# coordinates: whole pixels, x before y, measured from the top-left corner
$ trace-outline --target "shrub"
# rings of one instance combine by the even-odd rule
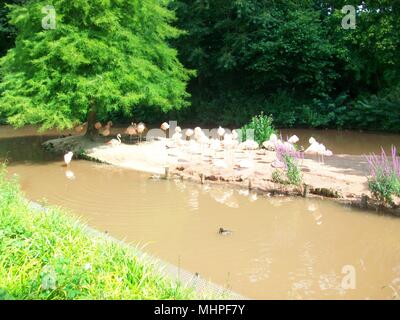
[[[282,163],[283,165],[286,177],[286,180],[282,178],[282,174],[279,170],[275,170],[272,175],[272,181],[285,184],[290,184],[298,186],[301,184],[302,180],[301,170],[298,165],[298,161],[302,158],[302,153],[296,150],[294,146],[289,144],[278,143],[275,145],[276,151],[276,155],[278,162]]]
[[[288,155],[284,155],[284,161],[286,170],[286,174],[288,182],[293,185],[299,186],[301,184],[302,180],[301,170],[300,169],[295,158]]]
[[[260,115],[254,116],[248,124],[244,125],[241,129],[241,134],[242,142],[249,138],[247,134],[247,130],[254,130],[254,140],[259,144],[261,144],[269,139],[272,134],[277,133],[273,125],[273,120],[271,116],[267,116],[262,113]]]
[[[392,205],[393,203],[393,196],[400,196],[400,158],[397,154],[396,148],[393,145],[391,150],[392,156],[392,161],[389,160],[383,148],[380,156],[373,154],[367,156],[367,159],[370,171],[370,176],[368,179],[368,186],[372,194],[378,201]]]

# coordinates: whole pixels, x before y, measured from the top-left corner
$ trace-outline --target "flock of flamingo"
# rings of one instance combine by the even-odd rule
[[[332,151],[327,149],[324,144],[320,143],[312,136],[309,140],[309,146],[305,150],[296,146],[300,139],[295,134],[285,141],[274,134],[260,146],[257,142],[252,139],[247,139],[241,143],[239,133],[236,129],[231,131],[220,127],[216,130],[217,138],[211,138],[205,134],[203,130],[199,127],[183,131],[181,127],[175,127],[171,138],[167,139],[166,146],[169,149],[173,148],[182,150],[191,156],[195,155],[208,156],[212,165],[221,169],[228,168],[230,163],[233,167],[246,168],[252,168],[254,165],[253,157],[256,150],[263,148],[272,151],[276,151],[280,148],[290,152],[298,151],[301,153],[318,156],[318,162],[324,162],[324,157],[333,155]],[[139,143],[142,142],[142,136],[146,129],[145,124],[141,122],[138,124],[132,122],[125,131],[132,141],[132,136],[139,136]],[[113,124],[110,120],[104,127],[99,121],[94,126],[100,135],[107,138],[111,133],[111,128]],[[114,147],[122,144],[121,138],[121,134],[117,134],[116,139],[114,138],[105,143]],[[247,158],[242,158],[235,162],[233,152],[244,152],[249,151]],[[64,162],[68,168],[73,158],[73,152],[68,152],[64,157]],[[160,129],[169,137],[170,125],[166,122],[161,124]],[[278,167],[283,165],[276,160],[272,165]],[[223,157],[217,156],[220,151],[225,152]],[[188,161],[193,161],[192,156]]]

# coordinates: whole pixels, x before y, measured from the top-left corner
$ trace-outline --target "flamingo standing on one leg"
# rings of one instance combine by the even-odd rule
[[[191,129],[187,129],[185,133],[186,139],[187,140],[191,140],[191,138],[194,134],[194,131]]]
[[[160,128],[165,134],[168,139],[169,134],[168,136],[167,131],[169,130],[170,126],[167,122],[165,122],[161,124]]]
[[[142,135],[146,128],[145,124],[141,122],[140,122],[137,127],[137,131],[139,135],[139,142],[143,141],[142,140]]]
[[[137,133],[137,126],[136,124],[132,122],[130,126],[126,129],[126,133],[130,136],[130,143],[132,139],[132,135],[136,135]]]
[[[225,129],[224,129],[220,126],[217,131],[217,133],[219,137],[220,140],[222,140],[225,133]]]

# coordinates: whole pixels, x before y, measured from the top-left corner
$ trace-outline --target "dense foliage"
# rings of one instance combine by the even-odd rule
[[[192,80],[190,88],[193,98],[193,108],[188,111],[190,115],[204,122],[210,121],[236,125],[242,125],[253,115],[263,111],[267,114],[272,114],[277,126],[339,127],[399,131],[400,113],[400,0],[358,1],[354,5],[360,5],[356,18],[356,29],[343,29],[341,23],[344,16],[340,9],[349,2],[338,1],[298,0],[294,1],[240,0],[235,1],[213,0],[178,0],[173,3],[177,11],[179,27],[188,31],[188,35],[176,44],[186,66],[199,70],[197,78]]]
[[[59,20],[68,28],[51,33],[38,30],[37,19],[25,24],[32,14],[25,15],[23,10],[15,10],[11,16],[14,24],[30,28],[28,33],[20,32],[21,46],[14,51],[22,60],[41,68],[44,64],[57,63],[55,76],[71,66],[79,69],[64,76],[69,87],[76,85],[75,78],[83,68],[92,85],[87,85],[103,111],[100,117],[112,116],[113,120],[125,120],[130,111],[140,120],[157,123],[168,118],[191,123],[242,126],[257,114],[272,115],[277,127],[294,127],[346,128],[393,131],[400,132],[400,0],[361,0],[350,3],[357,8],[355,29],[343,29],[342,20],[346,14],[340,11],[349,1],[297,0],[205,0],[125,1],[119,0],[93,1],[86,7],[87,1],[59,1],[54,4],[64,3]],[[132,11],[123,11],[125,32],[132,21],[140,42],[131,42],[135,49],[129,49],[126,56],[115,54],[114,49],[121,49],[111,41],[106,47],[97,46],[82,50],[76,45],[95,35],[105,40],[115,33],[123,38],[127,36],[117,26],[115,16],[129,3],[140,3],[148,8],[132,15]],[[111,55],[119,60],[139,52],[143,60],[151,56],[152,68],[135,67],[138,82],[133,89],[129,85],[121,89],[122,81],[130,83],[131,77],[94,78],[107,71],[87,68],[86,58],[96,64],[109,63]],[[14,71],[9,64],[18,60],[11,53],[3,64],[3,72],[15,74],[2,86],[2,90],[11,90],[11,83],[16,83],[15,105],[22,105],[27,102],[22,99],[28,93],[20,91],[21,70],[25,70],[26,64]],[[184,91],[188,73],[176,61],[175,52],[163,44],[167,40],[178,49],[179,59],[189,69],[197,70],[197,76],[192,78],[189,85],[192,107],[173,112],[172,108],[184,104]],[[33,79],[26,90],[32,95],[38,88],[33,86],[48,87],[47,77],[54,83],[53,73],[41,72],[41,77]],[[5,22],[4,9],[0,14],[0,37],[12,40],[13,32]],[[179,40],[173,40],[180,32],[168,26],[172,19],[172,12],[157,4],[161,2],[176,12],[175,27],[186,32]],[[59,104],[89,104],[88,99],[64,97],[62,89]],[[82,118],[85,110],[80,107],[68,117],[62,112],[53,118]],[[39,45],[32,45],[31,40],[39,40],[43,49],[53,53],[37,56]],[[163,41],[162,51],[153,48],[154,41],[158,34]],[[43,42],[56,39],[63,50],[56,44],[47,49]],[[126,72],[127,63],[122,69],[111,63],[109,67],[119,72]],[[74,19],[67,18],[70,12],[79,12]],[[21,119],[10,118],[13,123],[23,123]],[[21,2],[25,0],[5,0],[10,3]],[[30,41],[22,46],[22,40],[28,37]],[[142,84],[151,80],[154,85],[148,86]],[[73,42],[64,48],[65,40]],[[13,47],[12,42],[1,47]],[[163,108],[146,108],[155,105]],[[175,66],[171,71],[166,65]],[[58,89],[50,87],[50,93]],[[137,105],[141,108],[130,108]]]
[[[8,115],[8,121],[15,126],[21,126],[27,124],[40,124],[44,129],[52,127],[65,128],[70,127],[91,115],[92,120],[95,114],[103,118],[110,112],[121,112],[125,115],[130,115],[132,110],[138,106],[156,107],[165,111],[185,105],[187,96],[186,83],[190,74],[178,60],[176,50],[169,46],[167,40],[179,36],[182,32],[169,24],[174,20],[174,14],[166,8],[165,1],[118,0],[114,1],[92,0],[53,0],[52,4],[56,11],[56,29],[45,30],[42,26],[43,8],[49,3],[37,0],[26,2],[24,6],[14,6],[9,15],[11,24],[15,26],[18,32],[15,45],[1,61],[0,109]]]

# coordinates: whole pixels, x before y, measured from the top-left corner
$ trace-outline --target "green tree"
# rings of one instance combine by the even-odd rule
[[[181,35],[181,31],[170,25],[175,17],[173,12],[167,9],[168,1],[148,0],[54,0],[52,4],[56,11],[56,29],[44,30],[42,26],[42,20],[45,16],[42,11],[49,1],[29,1],[23,6],[13,6],[10,14],[11,24],[15,26],[18,32],[15,48],[10,50],[1,60],[0,110],[8,115],[8,122],[17,127],[29,124],[39,124],[42,129],[53,128],[69,128],[85,119],[89,120],[87,134],[94,135],[93,124],[97,116],[104,118],[110,112],[122,112],[128,116],[135,107],[157,107],[164,111],[182,107],[187,104],[186,84],[192,72],[184,68],[178,59],[176,50],[169,46],[168,41]]]
[[[27,1],[25,0],[0,0],[0,57],[4,55],[7,50],[14,46],[15,37],[16,35],[15,28],[8,23],[8,19],[7,14],[8,16],[9,10],[6,4],[21,4]]]

